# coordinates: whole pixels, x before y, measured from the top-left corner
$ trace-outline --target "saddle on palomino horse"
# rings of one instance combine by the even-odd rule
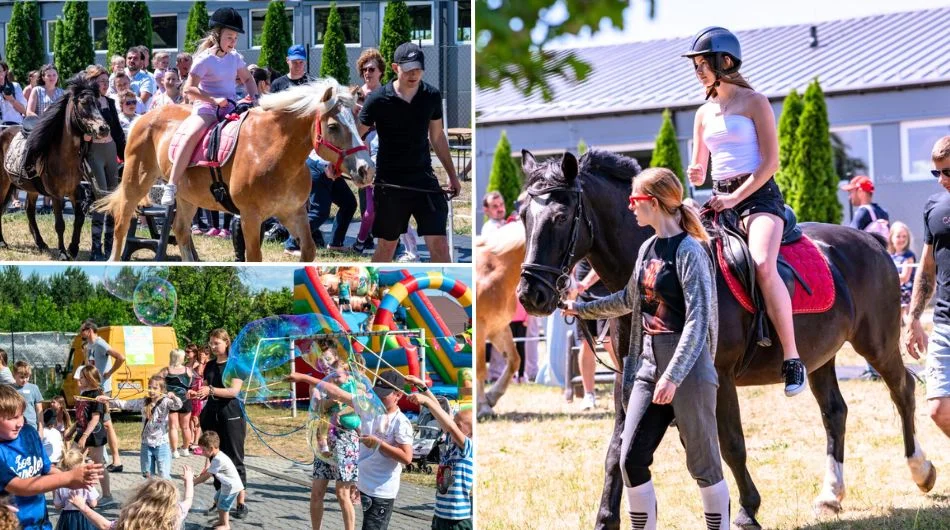
[[[188,167],[209,167],[212,182],[210,188],[211,193],[217,202],[230,212],[236,214],[240,214],[239,210],[232,201],[229,190],[222,177],[220,168],[228,162],[234,151],[243,122],[247,116],[247,111],[252,107],[250,103],[242,102],[233,106],[233,110],[229,112],[215,124],[208,127],[202,134],[201,140],[197,145],[189,161]],[[170,161],[174,161],[175,157],[186,141],[185,135],[180,126],[173,137],[168,154]]]
[[[760,290],[756,288],[754,264],[746,242],[747,236],[736,213],[730,210],[717,213],[707,208],[702,215],[703,223],[710,235],[714,262],[730,291],[743,308],[754,314],[753,327],[755,343],[764,347],[772,345],[765,323],[765,305]],[[835,288],[829,263],[813,241],[802,233],[793,210],[785,205],[785,225],[777,265],[778,271],[791,297],[793,314],[825,312],[833,306],[835,298]]]

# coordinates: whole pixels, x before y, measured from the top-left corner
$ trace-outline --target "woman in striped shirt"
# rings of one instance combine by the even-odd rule
[[[66,93],[62,88],[57,87],[58,77],[58,73],[52,64],[46,64],[40,70],[40,78],[43,84],[30,92],[27,108],[27,116],[42,116],[46,109]]]

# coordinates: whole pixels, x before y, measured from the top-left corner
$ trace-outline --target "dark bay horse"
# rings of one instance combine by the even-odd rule
[[[311,176],[304,162],[313,149],[339,173],[347,173],[359,188],[373,183],[375,166],[360,138],[352,112],[354,97],[347,88],[328,78],[262,96],[259,107],[248,111],[231,158],[221,166],[222,179],[227,185],[234,204],[240,211],[247,261],[262,261],[260,223],[274,215],[301,243],[301,261],[313,261],[317,252],[307,218],[307,198],[311,189]],[[192,112],[188,105],[167,105],[141,116],[130,129],[126,147],[123,180],[115,191],[94,205],[97,210],[111,213],[115,219],[115,241],[110,261],[120,259],[131,219],[137,206],[157,180],[171,174],[172,164],[168,156],[169,146],[178,127]],[[209,168],[196,166],[187,169],[184,177],[178,185],[177,212],[173,227],[183,260],[195,260],[196,256],[190,225],[196,209],[223,210],[210,191],[211,178]]]
[[[27,192],[27,213],[30,232],[38,248],[42,251],[49,250],[41,235],[35,219],[35,205],[37,196],[41,194],[50,196],[53,204],[60,260],[69,260],[76,257],[85,214],[80,204],[83,161],[81,153],[81,147],[84,135],[100,138],[110,134],[109,126],[99,112],[97,85],[76,77],[69,81],[64,95],[47,109],[35,124],[26,141],[25,165],[34,167],[40,186],[31,180],[22,180],[16,187],[0,162],[0,196],[5,206],[17,187]],[[0,132],[0,161],[7,156],[15,136],[20,133],[22,127],[14,126]],[[64,241],[65,223],[63,213],[66,197],[70,200],[74,211],[73,231],[67,253]],[[0,248],[6,248],[2,233],[0,224]]]
[[[903,452],[915,483],[924,493],[933,487],[937,473],[915,439],[914,377],[905,369],[899,348],[900,322],[899,287],[892,262],[881,242],[872,235],[846,227],[815,223],[802,223],[803,232],[814,240],[830,264],[837,294],[834,306],[825,313],[795,315],[795,333],[808,371],[810,387],[820,407],[827,436],[827,468],[824,486],[815,501],[816,508],[838,512],[845,491],[843,476],[845,424],[848,411],[837,382],[834,357],[846,340],[881,374],[902,421]],[[624,172],[624,157],[601,151],[590,151],[579,162],[569,152],[561,159],[538,163],[530,153],[523,150],[523,165],[532,199],[521,211],[526,228],[526,256],[517,295],[527,311],[542,316],[554,311],[566,285],[564,278],[575,262],[586,256],[612,291],[622,290],[632,273],[639,247],[651,233],[637,225],[627,208],[632,172]],[[733,523],[741,528],[761,528],[755,518],[761,500],[748,469],[736,387],[781,383],[782,349],[773,330],[773,345],[756,350],[747,370],[740,372],[753,314],[746,312],[730,293],[721,275],[717,275],[720,328],[715,364],[719,375],[717,417],[722,457],[731,470],[740,491],[740,509]],[[620,470],[620,439],[632,380],[615,386],[616,424],[607,453],[605,485],[595,528],[618,528],[623,485]],[[618,344],[629,344],[629,318],[617,319]]]

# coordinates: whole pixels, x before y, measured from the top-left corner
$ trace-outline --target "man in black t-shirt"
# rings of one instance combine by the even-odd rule
[[[449,176],[449,191],[454,197],[461,189],[443,129],[442,98],[439,90],[423,81],[424,55],[420,47],[412,43],[403,43],[395,50],[392,67],[397,75],[396,80],[379,88],[368,96],[360,114],[360,135],[375,126],[378,134],[379,146],[376,163],[376,215],[372,231],[379,240],[372,261],[391,261],[400,235],[408,230],[410,216],[416,220],[418,234],[424,237],[433,262],[450,262],[446,231],[448,204],[440,184],[433,171],[429,151],[431,145]]]
[[[271,92],[275,93],[283,91],[290,87],[307,83],[313,80],[306,72],[306,51],[304,45],[294,45],[288,48],[287,63],[289,67],[289,73],[274,80],[271,85]],[[348,80],[342,80],[343,84]]]
[[[908,325],[904,342],[911,356],[918,360],[920,353],[927,351],[926,370],[926,397],[928,401],[930,416],[946,435],[950,438],[950,136],[946,136],[937,141],[932,151],[933,173],[945,190],[930,197],[924,209],[925,243],[921,256],[920,266],[913,289],[910,308],[911,321]],[[932,333],[928,349],[927,338],[920,321],[921,316],[936,288],[936,295]]]

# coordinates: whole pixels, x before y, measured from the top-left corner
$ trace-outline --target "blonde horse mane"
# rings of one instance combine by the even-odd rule
[[[503,255],[517,248],[524,248],[526,239],[525,226],[518,220],[504,225],[494,232],[488,237],[479,237],[476,241],[476,246],[481,247],[486,251],[498,255]]]
[[[355,103],[354,97],[347,89],[332,78],[324,78],[300,85],[291,87],[280,92],[267,94],[260,98],[260,107],[266,111],[286,111],[300,117],[310,116],[339,104],[346,108],[352,108]],[[333,89],[333,97],[327,102],[321,101],[328,87]]]

